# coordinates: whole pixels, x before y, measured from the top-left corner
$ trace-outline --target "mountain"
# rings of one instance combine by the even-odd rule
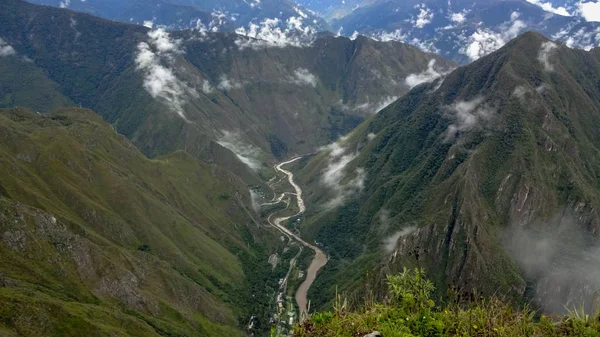
[[[297,167],[311,213],[307,213],[301,229],[303,235],[320,243],[332,258],[314,288],[313,298],[331,299],[337,286],[339,290],[361,295],[357,289],[366,283],[373,292],[383,288],[385,274],[400,270],[404,266],[422,266],[435,283],[439,292],[433,297],[444,296],[449,285],[468,296],[475,289],[482,295],[500,294],[516,301],[531,300],[548,312],[564,311],[564,305],[590,304],[593,292],[600,288],[598,281],[599,182],[600,136],[596,127],[600,121],[600,49],[578,50],[547,39],[538,33],[528,32],[515,39],[499,50],[451,73],[445,79],[419,86],[362,124],[348,135]]]
[[[594,20],[592,10],[582,11],[575,4],[564,6],[552,6],[551,2],[532,0],[495,0],[461,1],[430,0],[426,1],[383,0],[381,1],[364,1],[355,7],[352,12],[332,21],[333,30],[349,36],[356,32],[383,40],[395,40],[410,43],[424,50],[437,53],[447,58],[463,64],[471,62],[499,48],[518,35],[528,30],[534,30],[565,43],[570,47],[590,49],[600,44],[596,34],[600,29],[600,22],[586,22],[587,19]]]
[[[0,109],[0,285],[0,331],[2,335],[36,336],[47,335],[76,336],[86,335],[179,336],[245,336],[241,328],[253,315],[256,332],[268,330],[269,294],[277,289],[277,280],[288,270],[274,271],[267,261],[271,250],[279,249],[280,241],[271,229],[258,225],[247,184],[228,171],[213,164],[202,163],[181,150],[163,157],[148,159],[128,140],[90,110],[72,108],[41,115],[22,109]]]
[[[454,67],[453,63],[401,43],[382,43],[362,37],[355,39],[303,32],[302,36],[265,33],[256,38],[230,33],[211,33],[204,30],[193,30],[170,32],[114,22],[62,9],[34,5],[18,0],[0,2],[3,42],[13,53],[0,58],[0,63],[11,62],[10,70],[25,66],[39,77],[34,84],[48,89],[34,91],[43,101],[5,99],[3,105],[10,108],[19,103],[36,109],[45,103],[48,110],[66,105],[73,105],[93,109],[149,156],[154,157],[180,149],[206,161],[215,160],[213,148],[225,147],[233,151],[238,158],[259,174],[266,169],[262,163],[294,153],[307,153],[347,132],[381,107],[397,98],[417,83],[433,78]],[[5,95],[28,87],[15,88],[19,84],[3,78],[0,83]],[[55,102],[47,102],[46,97],[56,97]]]
[[[229,0],[225,1],[187,0],[153,0],[149,1],[137,0],[88,0],[84,1],[76,0],[29,0],[32,3],[70,9],[117,21],[153,26],[154,25],[170,29],[186,29],[204,26],[214,31],[232,31],[237,28],[248,28],[253,24],[257,25],[267,20],[279,20],[282,27],[289,22],[298,22],[318,31],[327,30],[328,26],[326,22],[318,16],[289,0]]]

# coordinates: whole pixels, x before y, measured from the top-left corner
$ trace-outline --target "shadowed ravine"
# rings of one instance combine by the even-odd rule
[[[280,224],[289,219],[297,216],[305,212],[306,207],[302,198],[302,190],[294,181],[294,174],[282,168],[283,166],[299,160],[302,157],[297,157],[274,166],[276,170],[285,174],[288,178],[290,185],[294,188],[299,211],[295,215],[275,218],[273,221],[269,220],[269,222],[283,233],[293,238],[305,246],[311,249],[316,253],[307,271],[306,278],[299,287],[295,295],[295,298],[300,311],[300,317],[306,317],[307,311],[307,302],[308,304],[307,294],[310,287],[315,280],[318,272],[328,261],[327,255],[319,248],[305,241],[300,237],[289,230],[284,226]]]

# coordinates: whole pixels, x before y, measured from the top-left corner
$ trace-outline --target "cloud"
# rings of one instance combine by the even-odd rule
[[[217,88],[221,90],[228,91],[235,89],[239,89],[243,87],[242,83],[234,79],[229,79],[227,75],[226,74],[222,74],[219,79],[219,84],[218,82]]]
[[[203,80],[202,84],[201,89],[203,93],[208,94],[212,93],[213,89],[213,88],[208,80]]]
[[[518,19],[520,15],[517,11],[511,14],[510,20],[500,25],[497,32],[487,28],[483,29],[479,29],[470,36],[465,47],[461,48],[460,52],[468,57],[473,61],[478,59],[502,47],[509,41],[517,36],[527,26],[524,22]]]
[[[414,87],[418,85],[423,83],[430,82],[444,75],[448,72],[440,71],[436,70],[435,67],[436,59],[431,59],[428,64],[427,70],[417,74],[410,74],[405,80],[405,84],[412,89]]]
[[[511,95],[514,97],[516,97],[521,100],[524,99],[525,95],[530,91],[527,88],[521,85],[518,85],[513,91]]]
[[[332,209],[343,205],[347,199],[351,198],[362,191],[364,188],[364,183],[366,179],[366,172],[362,167],[355,170],[355,176],[349,180],[345,179],[348,173],[346,168],[348,164],[358,156],[358,153],[347,153],[348,151],[343,145],[346,139],[342,137],[340,140],[321,149],[328,152],[328,164],[323,173],[321,179],[325,187],[329,189],[330,193],[330,199],[324,206],[325,209]]]
[[[550,41],[547,41],[542,43],[539,53],[537,58],[544,67],[545,71],[554,71],[554,66],[550,63],[549,58],[553,50],[557,49],[558,47],[556,44]]]
[[[535,5],[540,7],[545,11],[549,12],[563,16],[571,16],[571,15],[567,10],[566,8],[562,6],[555,8],[551,2],[544,2],[540,0],[525,0],[528,2]]]
[[[4,57],[14,55],[16,54],[16,52],[13,47],[9,45],[6,41],[1,38],[0,39],[0,57]]]
[[[445,108],[448,112],[446,115],[454,121],[447,129],[445,139],[448,142],[452,142],[463,133],[484,128],[495,113],[495,109],[484,103],[485,99],[482,95],[469,101],[459,101]]]
[[[140,42],[138,45],[138,52],[135,59],[137,69],[144,73],[144,81],[143,85],[146,91],[154,98],[162,101],[183,119],[188,122],[183,110],[184,103],[187,95],[195,96],[196,94],[186,83],[177,78],[174,71],[170,67],[174,61],[175,56],[182,53],[179,40],[172,40],[167,32],[161,29],[152,31],[148,32],[148,42]]]
[[[459,24],[463,23],[466,19],[466,15],[467,15],[469,11],[467,10],[463,10],[462,12],[452,13],[450,13],[449,19],[453,22]]]
[[[598,46],[598,43],[600,43],[600,27],[593,28],[589,31],[587,27],[580,27],[577,31],[573,32],[571,31],[572,27],[566,27],[560,31],[552,36],[553,39],[558,40],[564,41],[565,45],[570,48],[576,48],[583,49],[587,51]]]
[[[376,138],[376,134],[374,133],[370,133],[367,135],[367,139],[370,141]]]
[[[408,39],[408,35],[403,33],[402,29],[397,29],[395,30],[390,32],[384,31],[380,31],[372,34],[370,37],[375,40],[383,42],[393,41],[404,42]],[[358,35],[357,31],[356,34]],[[353,41],[355,38],[354,36]]]
[[[70,5],[71,1],[72,0],[64,0],[60,2],[59,5],[60,8],[66,8]]]
[[[577,4],[578,10],[580,14],[585,20],[589,22],[590,21],[596,22],[600,21],[600,1],[595,1],[597,2],[581,2]]]
[[[313,26],[303,24],[303,17],[290,17],[284,24],[279,18],[266,19],[258,24],[250,23],[247,28],[243,27],[238,28],[235,32],[240,36],[235,42],[239,49],[251,48],[256,49],[271,47],[280,47],[290,46],[301,47],[310,46],[316,39],[316,30]]]
[[[413,226],[409,227],[408,227],[396,232],[383,240],[383,247],[385,251],[385,252],[389,254],[393,252],[397,244],[398,239],[401,237],[411,234],[417,230],[417,228]]]
[[[290,77],[288,81],[292,83],[300,86],[305,85],[316,87],[317,83],[317,77],[304,68],[297,68],[299,69],[295,70],[293,76]]]
[[[565,307],[572,308],[577,305],[584,304],[590,309],[594,302],[589,300],[600,289],[600,244],[590,239],[590,234],[578,220],[587,218],[587,214],[583,213],[572,214],[568,211],[549,219],[542,224],[526,228],[519,225],[505,229],[504,244],[509,253],[517,262],[525,273],[526,277],[534,283],[532,288],[534,301],[543,307],[545,312],[560,314],[565,312]]]
[[[375,114],[394,102],[400,97],[397,96],[387,96],[376,102],[370,102],[367,97],[367,101],[361,104],[354,107],[353,110],[356,111],[368,114]]]
[[[419,14],[418,14],[416,19],[412,18],[411,22],[415,28],[422,28],[426,25],[430,23],[434,16],[434,13],[428,8],[423,4],[419,4],[421,5],[416,5],[415,8],[419,9]]]
[[[255,212],[255,213],[259,213],[261,208],[260,203],[260,196],[257,192],[252,189],[249,189],[249,193],[251,198],[251,203],[252,207]]]
[[[263,165],[259,158],[261,158],[261,150],[253,145],[246,143],[240,133],[223,130],[218,138],[217,143],[233,152],[240,161],[248,166],[251,170],[257,171],[261,169]]]

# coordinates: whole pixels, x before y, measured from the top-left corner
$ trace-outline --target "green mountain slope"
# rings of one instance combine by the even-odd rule
[[[381,289],[384,274],[396,271],[403,266],[423,266],[435,282],[440,296],[451,285],[469,294],[474,288],[485,294],[504,294],[516,300],[531,299],[548,311],[563,311],[563,305],[583,301],[589,306],[593,292],[599,289],[597,264],[598,230],[600,136],[596,127],[600,121],[600,60],[598,50],[587,52],[552,43],[537,33],[526,33],[496,52],[448,75],[443,82],[419,86],[353,131],[349,136],[305,163],[300,174],[312,205],[336,204],[309,215],[303,230],[323,245],[333,258],[320,279],[313,296],[331,298],[336,283],[348,291],[366,283],[376,290]]]
[[[427,71],[430,60],[435,59],[437,70],[448,69],[452,64],[438,57],[420,52],[416,48],[398,43],[381,43],[362,38],[353,41],[347,38],[327,36],[320,37],[310,45],[285,37],[280,44],[247,38],[232,34],[215,34],[198,31],[171,32],[151,31],[143,27],[113,22],[61,9],[34,5],[18,0],[0,2],[0,19],[3,39],[16,51],[16,55],[29,57],[36,67],[44,71],[48,81],[57,83],[64,99],[95,111],[130,139],[146,154],[152,157],[183,149],[197,157],[204,157],[213,140],[222,144],[241,143],[235,150],[260,162],[298,152],[310,152],[351,129],[379,108],[407,91],[406,77]],[[32,107],[39,103],[32,101],[24,104]]]
[[[0,110],[0,326],[21,335],[30,336],[54,335],[67,336],[95,335],[178,336],[244,336],[240,328],[253,315],[258,317],[257,330],[268,328],[265,316],[271,267],[267,262],[270,247],[278,247],[278,237],[256,223],[247,185],[230,172],[212,164],[205,164],[182,151],[151,160],[142,155],[126,138],[118,134],[91,111],[80,109],[61,110],[45,116],[18,109]]]

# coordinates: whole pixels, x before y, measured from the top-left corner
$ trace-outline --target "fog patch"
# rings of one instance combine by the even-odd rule
[[[482,129],[486,127],[488,123],[495,113],[496,109],[485,103],[485,97],[479,96],[469,101],[459,101],[445,108],[446,110],[446,116],[453,121],[446,131],[445,140],[447,142],[451,142],[455,140],[463,133]]]
[[[227,75],[226,74],[222,74],[219,78],[219,83],[217,84],[217,88],[224,91],[229,91],[235,89],[239,89],[243,87],[243,85],[241,82],[234,79],[229,79]]]
[[[537,58],[540,63],[544,66],[544,70],[548,72],[554,71],[554,66],[550,63],[549,59],[553,51],[559,47],[555,44],[556,43],[549,41],[547,41],[542,43],[539,53]]]
[[[288,80],[291,83],[301,86],[309,86],[316,87],[317,83],[317,77],[304,68],[298,68]]]
[[[0,57],[5,57],[13,55],[17,54],[16,53],[15,49],[7,43],[4,39],[0,38]]]
[[[244,141],[243,137],[238,132],[231,132],[223,130],[218,138],[217,143],[233,152],[239,160],[253,170],[256,171],[260,170],[263,166],[262,162],[260,161],[261,153],[260,149]]]
[[[535,283],[535,300],[546,312],[560,314],[565,312],[565,307],[570,308],[584,304],[589,308],[592,304],[594,293],[600,291],[600,242],[580,224],[574,216],[560,215],[549,220],[534,229],[518,227],[511,228],[506,230],[504,243],[507,250],[524,271],[527,279]]]
[[[176,56],[183,53],[180,45],[182,41],[171,39],[169,33],[161,29],[148,32],[148,42],[140,42],[137,47],[138,51],[135,60],[136,68],[144,73],[144,80],[143,84],[144,88],[154,99],[158,99],[164,102],[171,110],[175,112],[183,119],[188,122],[183,110],[185,102],[186,95],[196,96],[198,94],[193,90],[184,82],[177,77],[173,66]]]
[[[375,114],[394,102],[400,97],[396,96],[386,96],[375,102],[372,102],[367,98],[366,102],[363,103],[354,107],[353,110],[359,112],[371,115]]]
[[[431,82],[447,74],[447,71],[440,70],[436,70],[435,67],[436,59],[431,59],[428,64],[428,66],[426,70],[420,73],[416,74],[411,74],[405,78],[405,84],[411,89],[420,84],[424,83]]]
[[[330,200],[324,206],[325,209],[332,209],[343,205],[345,201],[353,197],[364,190],[364,183],[366,179],[366,171],[362,168],[356,168],[354,172],[354,177],[348,180],[347,176],[349,173],[347,169],[348,164],[354,160],[358,155],[358,153],[349,151],[344,145],[346,138],[342,139],[321,149],[327,153],[327,158],[328,164],[322,173],[321,180],[324,185],[329,191]]]
[[[389,254],[393,252],[397,244],[397,241],[402,237],[411,234],[417,230],[417,228],[413,226],[405,228],[401,229],[403,230],[398,231],[384,239],[383,242],[383,247],[386,253]]]
[[[253,209],[255,213],[260,213],[261,206],[260,205],[260,196],[257,192],[252,189],[249,189],[249,193],[250,193],[252,209]]]

